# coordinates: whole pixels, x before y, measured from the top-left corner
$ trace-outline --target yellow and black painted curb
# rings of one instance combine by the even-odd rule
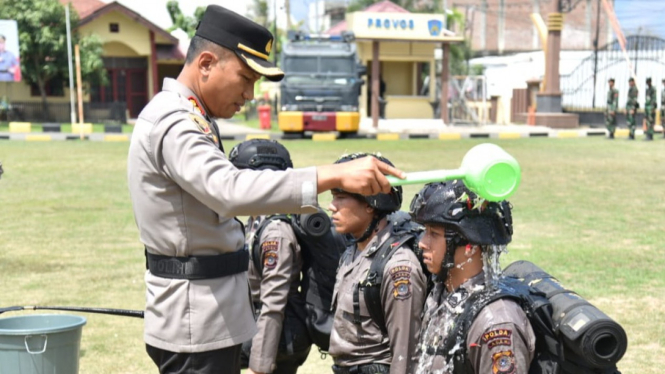
[[[295,137],[278,133],[261,133],[226,135],[221,136],[221,140],[238,141],[253,139],[294,140],[301,139],[315,141],[334,141],[350,139],[368,139],[380,141],[396,141],[414,139],[432,139],[446,141],[465,139],[510,139],[533,138],[566,138],[603,137],[607,135],[606,129],[592,128],[590,129],[558,129],[516,132],[456,132],[422,133],[413,134],[384,132],[369,134],[341,135],[335,132],[323,133],[316,133],[302,137]],[[70,133],[50,132],[32,133],[10,132],[0,133],[0,140],[47,141],[74,140],[81,140],[115,142],[122,142],[131,140],[131,134],[118,132],[96,133],[78,130],[80,131]],[[615,136],[619,138],[628,136],[628,129],[617,129]],[[638,130],[635,135],[642,136],[642,131]]]

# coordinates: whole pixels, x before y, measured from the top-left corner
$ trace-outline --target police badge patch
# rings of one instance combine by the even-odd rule
[[[391,268],[389,272],[393,283],[393,294],[394,298],[398,300],[402,300],[410,298],[412,293],[411,290],[410,278],[411,272],[411,267],[407,265],[402,265]]]
[[[512,374],[516,373],[516,367],[514,355],[512,351],[508,350],[509,351],[504,351],[493,354],[492,358],[493,362],[492,371],[493,374]]]
[[[278,257],[279,241],[273,240],[269,241],[266,241],[261,244],[261,251],[263,254],[263,264],[264,270],[271,269],[275,268],[278,262]]]
[[[195,114],[190,114],[190,116],[191,120],[195,123],[200,131],[207,137],[213,140],[213,142],[217,143],[217,136],[211,131],[210,126],[206,120],[200,116],[199,116]]]
[[[206,135],[210,135],[211,131],[208,123],[203,118],[198,115],[194,114],[190,114],[190,116],[191,120],[195,123],[200,130],[200,131]]]

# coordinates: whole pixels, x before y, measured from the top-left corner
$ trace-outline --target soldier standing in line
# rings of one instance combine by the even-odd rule
[[[341,258],[334,289],[333,300],[334,319],[329,352],[334,359],[333,374],[411,374],[412,359],[418,339],[420,317],[426,294],[426,279],[420,263],[412,249],[394,237],[394,223],[387,219],[387,215],[400,209],[402,201],[402,187],[394,187],[389,194],[381,193],[371,196],[363,196],[341,189],[332,189],[333,198],[328,209],[332,212],[332,220],[338,233],[345,234],[351,244]],[[345,163],[359,158],[374,157],[390,165],[388,160],[379,156],[361,153],[343,156],[335,163]],[[373,262],[388,259],[382,271],[372,269]],[[377,304],[381,306],[379,315],[372,312]],[[378,298],[369,297],[374,293]]]
[[[647,88],[645,94],[645,115],[647,127],[646,132],[646,138],[643,140],[649,141],[653,140],[653,135],[655,119],[655,116],[657,108],[657,94],[655,89],[651,83],[651,78],[647,78],[646,81]]]
[[[636,112],[639,107],[638,98],[638,90],[636,86],[633,78],[629,78],[629,85],[628,98],[626,104],[626,116],[627,126],[629,130],[628,140],[634,140],[635,130],[636,125],[635,120]]]
[[[616,127],[617,120],[616,119],[616,113],[618,106],[618,90],[614,86],[615,80],[612,78],[608,80],[609,86],[609,90],[607,94],[607,106],[605,114],[605,124],[608,131],[608,139],[614,139],[614,134]]]
[[[474,194],[461,181],[427,184],[416,196],[411,203],[410,212],[415,221],[425,226],[425,233],[418,244],[423,251],[423,261],[433,275],[434,287],[428,296],[425,306],[414,374],[440,373],[445,374],[461,373],[472,374],[527,374],[535,354],[536,338],[528,317],[516,301],[507,299],[490,300],[490,296],[500,288],[502,280],[497,272],[499,267],[498,258],[512,238],[513,230],[510,202],[488,202]],[[479,311],[470,325],[465,322],[474,310]]]

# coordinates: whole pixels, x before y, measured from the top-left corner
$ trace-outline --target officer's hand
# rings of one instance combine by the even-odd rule
[[[368,196],[380,193],[389,193],[391,188],[390,184],[384,174],[391,175],[402,179],[405,177],[404,172],[378,160],[374,157],[363,157],[347,162],[338,164],[321,166],[317,167],[317,180],[319,193],[335,188],[339,188],[351,193],[356,193]]]
[[[266,374],[264,373],[258,372],[252,371],[254,370],[248,368],[246,372],[246,374]]]

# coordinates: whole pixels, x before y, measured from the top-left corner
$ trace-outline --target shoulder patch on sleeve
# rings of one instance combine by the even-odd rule
[[[263,255],[263,265],[264,269],[271,269],[275,268],[278,262],[278,256],[279,244],[280,244],[278,240],[269,240],[271,241],[266,241],[261,244],[261,251]]]
[[[200,132],[204,134],[207,137],[213,140],[213,142],[217,143],[217,136],[211,131],[210,124],[201,116],[194,113],[190,113],[189,116],[191,120],[195,123]]]
[[[492,359],[492,374],[513,374],[517,372],[514,354],[511,350],[506,350],[508,351],[503,351],[493,354]]]
[[[402,300],[410,298],[412,294],[411,289],[411,266],[407,265],[399,265],[390,269],[389,272],[391,279],[393,283],[393,296],[395,299]]]
[[[189,116],[191,120],[195,123],[201,132],[207,135],[211,133],[211,131],[209,125],[205,120],[204,118],[196,114],[192,113]]]

